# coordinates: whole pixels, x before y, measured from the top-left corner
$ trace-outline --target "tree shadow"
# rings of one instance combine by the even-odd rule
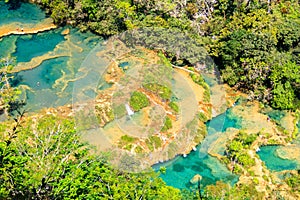
[[[18,0],[10,0],[6,3],[9,5],[9,10],[16,10],[20,8],[22,1]]]

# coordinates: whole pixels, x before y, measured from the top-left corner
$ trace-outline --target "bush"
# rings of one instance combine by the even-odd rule
[[[249,167],[254,165],[255,163],[255,162],[247,153],[243,153],[245,154],[240,154],[242,155],[238,156],[238,162],[242,165],[246,167]]]
[[[138,111],[145,107],[149,105],[150,103],[146,95],[140,92],[136,91],[132,93],[130,100],[130,105],[134,111]]]
[[[172,120],[168,117],[166,117],[165,120],[163,128],[160,130],[163,132],[165,132],[171,128],[172,128]]]
[[[123,147],[128,150],[131,150],[132,146],[132,142],[133,144],[136,140],[137,142],[137,138],[132,137],[127,135],[123,135],[122,137],[121,135],[120,141],[119,139],[118,145],[120,148],[124,148]]]
[[[172,94],[171,89],[165,86],[154,83],[147,83],[149,84],[144,84],[143,87],[148,90],[158,95],[164,100],[168,100],[170,99]]]
[[[203,122],[207,122],[208,121],[208,117],[204,114],[206,113],[200,112],[198,115],[199,120]]]
[[[180,112],[179,111],[179,107],[177,103],[172,101],[169,103],[170,108],[176,113]]]

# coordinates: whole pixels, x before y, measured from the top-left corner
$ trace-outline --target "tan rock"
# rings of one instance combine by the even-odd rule
[[[200,182],[202,180],[202,176],[198,174],[196,174],[190,181],[191,184],[197,184],[199,180]]]

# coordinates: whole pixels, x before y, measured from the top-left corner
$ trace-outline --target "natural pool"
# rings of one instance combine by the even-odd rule
[[[258,153],[259,157],[264,161],[268,169],[275,171],[289,170],[293,170],[298,168],[299,167],[296,161],[291,160],[283,159],[278,156],[277,155],[276,150],[280,148],[280,146],[262,146],[264,147],[260,147],[260,151]]]
[[[14,80],[15,86],[28,86],[29,88],[23,92],[27,101],[27,105],[30,109],[35,110],[47,107],[59,106],[72,102],[73,83],[80,68],[82,63],[92,48],[100,42],[101,42],[101,38],[89,33],[84,34],[75,29],[70,29],[70,33],[66,36],[62,36],[62,32],[67,28],[61,28],[53,31],[49,31],[31,36],[12,36],[17,37],[15,50],[10,55],[14,56],[18,62],[22,62],[20,66],[28,64],[34,58],[41,57],[42,61],[38,66],[31,66],[34,68],[19,72],[14,74]]]
[[[174,159],[164,163],[160,163],[153,166],[154,170],[158,170],[162,167],[166,167],[166,173],[159,176],[169,185],[179,188],[184,189],[188,189],[197,185],[193,185],[189,182],[196,174],[200,174],[202,176],[201,185],[204,187],[208,185],[215,184],[217,180],[221,180],[232,185],[237,182],[238,176],[232,173],[227,169],[225,165],[220,162],[217,158],[211,156],[207,153],[207,149],[211,144],[214,140],[218,133],[226,131],[227,128],[231,127],[236,128],[240,128],[239,120],[233,116],[230,109],[224,113],[214,118],[207,123],[208,137],[198,146],[196,151],[193,151],[185,157],[179,156]]]
[[[73,28],[64,27],[36,34],[24,35],[13,35],[4,37],[0,39],[0,57],[6,57],[11,56],[15,57],[17,62],[22,62],[25,66],[34,58],[41,57],[42,62],[36,66],[32,65],[33,69],[25,70],[18,72],[14,74],[15,78],[13,82],[15,86],[23,86],[23,93],[27,101],[27,107],[34,111],[42,108],[63,105],[71,102],[73,89],[73,83],[79,71],[81,64],[93,48],[98,44],[102,42],[101,38],[90,33],[82,33]],[[168,162],[155,165],[154,169],[158,170],[161,167],[166,167],[166,174],[161,174],[161,177],[170,185],[179,188],[190,188],[192,185],[188,182],[194,175],[199,174],[203,177],[201,182],[203,186],[213,184],[219,180],[232,184],[237,183],[238,177],[233,174],[222,164],[215,158],[207,154],[207,148],[216,136],[224,131],[229,127],[240,128],[239,121],[229,110],[225,113],[220,115],[207,123],[208,137],[202,144],[198,146],[196,151],[192,151],[186,158],[179,156]],[[8,11],[6,6],[0,1],[0,26],[3,27],[7,24],[16,23],[21,26],[30,26],[33,24],[40,23],[45,17],[44,13],[38,8],[31,4],[23,4],[19,10],[12,11]],[[276,154],[277,146],[267,146],[261,148],[259,155],[269,169],[278,171],[288,169],[296,169],[297,166],[294,161],[281,159]],[[283,117],[279,112],[275,111],[270,114],[270,118],[279,120]],[[103,84],[100,89],[110,88],[110,84]],[[126,67],[129,63],[124,63],[119,67]],[[207,79],[211,86],[212,81]],[[67,29],[69,33],[63,34]]]
[[[68,103],[72,103],[73,83],[80,68],[82,63],[86,57],[95,46],[102,42],[101,38],[90,33],[82,33],[78,30],[73,28],[66,27],[35,34],[23,35],[12,35],[4,37],[0,40],[0,47],[5,51],[1,51],[0,55],[2,58],[9,57],[15,58],[17,64],[16,68],[20,69],[26,65],[26,69],[13,74],[14,78],[12,82],[14,86],[18,86],[22,87],[23,97],[27,101],[26,109],[32,111],[47,107],[60,106]],[[67,30],[68,34],[64,34]]]

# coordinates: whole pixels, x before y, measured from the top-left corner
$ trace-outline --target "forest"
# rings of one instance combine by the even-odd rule
[[[223,81],[236,88],[248,93],[251,99],[257,99],[269,104],[276,109],[290,109],[294,110],[300,106],[299,100],[300,96],[299,40],[300,36],[299,2],[295,0],[290,1],[270,0],[249,0],[243,1],[239,0],[229,1],[223,0],[219,1],[213,0],[178,0],[174,1],[164,0],[155,0],[151,1],[141,0],[110,0],[106,1],[78,0],[67,1],[57,0],[37,0],[33,2],[43,7],[58,25],[68,24],[79,27],[83,31],[89,30],[106,37],[128,30],[146,27],[158,27],[167,29],[183,31],[193,38],[197,38],[199,42],[205,47],[221,71]],[[174,60],[175,55],[170,55],[170,59]]]
[[[274,109],[295,111],[300,108],[300,3],[296,0],[187,0],[107,0],[103,1],[91,0],[35,0],[31,2],[40,6],[54,21],[58,26],[70,25],[78,28],[83,31],[90,31],[106,38],[130,30],[147,27],[168,29],[171,37],[172,30],[184,32],[205,48],[221,72],[222,81],[234,88],[247,94],[250,100],[257,100],[269,105]],[[216,186],[209,186],[203,191],[183,191],[166,185],[158,176],[160,172],[147,172],[139,174],[126,173],[113,168],[107,160],[108,154],[102,155],[91,154],[92,148],[89,144],[83,143],[72,119],[46,116],[37,118],[31,117],[25,118],[23,112],[18,109],[25,102],[20,102],[17,98],[20,92],[10,86],[8,72],[12,68],[11,63],[4,60],[1,64],[1,77],[0,112],[10,115],[10,123],[0,124],[0,133],[5,132],[0,139],[0,199],[231,199],[235,197],[240,197],[245,199],[261,195],[253,189],[253,185],[228,187],[220,181]],[[182,63],[193,66],[193,60],[187,60],[164,51],[170,61],[175,64]],[[298,169],[298,174],[293,177],[287,178],[286,182],[295,190],[300,190],[300,174]],[[149,102],[136,102],[135,97],[140,93],[135,93],[130,103],[134,105],[134,109],[139,110]],[[19,6],[20,0],[5,0],[13,9]],[[235,150],[232,144],[231,149]]]

